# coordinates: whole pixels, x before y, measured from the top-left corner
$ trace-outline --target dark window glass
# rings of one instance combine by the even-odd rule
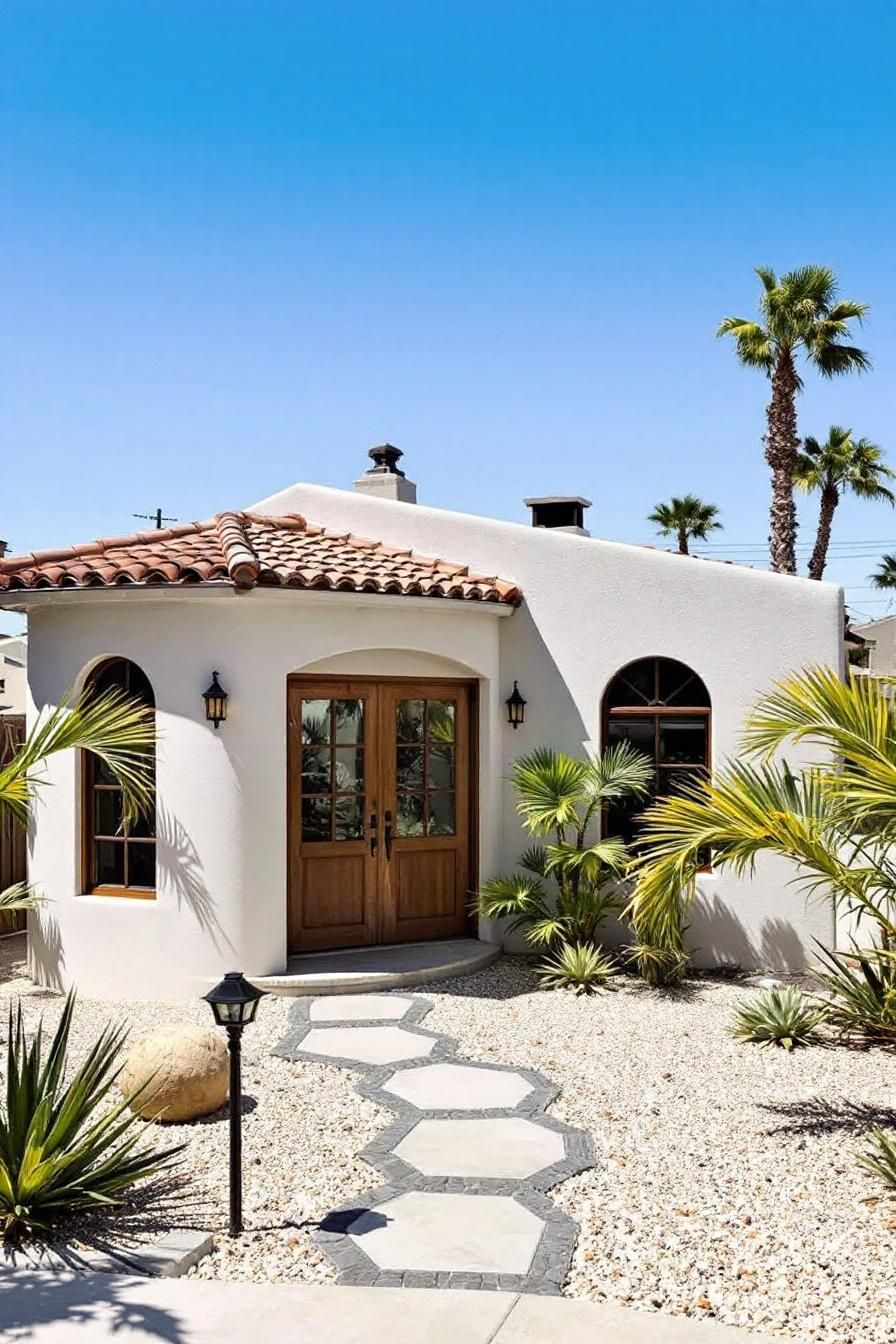
[[[329,841],[331,837],[332,800],[327,797],[323,798],[307,797],[302,799],[302,841]]]
[[[112,773],[102,760],[85,751],[83,758],[86,887],[88,891],[111,889],[125,893],[132,888],[154,891],[156,882],[155,842],[155,808],[124,825],[122,794]],[[155,702],[151,685],[143,670],[125,659],[111,659],[97,669],[88,683],[89,692],[99,695],[116,690],[154,709]]]
[[[604,701],[604,746],[626,741],[649,757],[655,775],[648,797],[607,808],[604,815],[604,831],[637,845],[641,814],[654,798],[676,792],[702,778],[709,778],[710,699],[704,683],[692,669],[674,660],[650,658],[623,668],[606,690]]]

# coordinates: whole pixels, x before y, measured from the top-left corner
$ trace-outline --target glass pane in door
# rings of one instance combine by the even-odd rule
[[[304,844],[340,841],[356,841],[364,838],[366,779],[365,704],[362,699],[321,699],[303,699],[301,707],[302,767],[301,781],[302,803],[302,840]]]
[[[456,834],[455,764],[456,702],[448,699],[415,699],[402,699],[397,702],[395,732],[397,806],[396,829],[397,837]]]

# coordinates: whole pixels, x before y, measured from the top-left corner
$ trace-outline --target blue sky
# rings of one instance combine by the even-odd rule
[[[424,502],[522,520],[522,496],[566,491],[591,496],[594,534],[650,542],[646,513],[671,492],[693,491],[720,505],[726,527],[715,553],[745,558],[767,535],[768,480],[760,443],[767,383],[740,368],[713,332],[723,314],[753,311],[758,287],[750,268],[820,261],[835,268],[845,293],[873,306],[862,336],[876,371],[827,385],[810,378],[799,412],[805,433],[843,422],[896,452],[896,278],[893,259],[896,7],[867,0],[850,7],[824,0],[626,0],[625,4],[485,0],[160,2],[8,0],[0,10],[3,300],[0,321],[0,531],[16,552],[124,532],[156,505],[183,520],[242,505],[301,478],[345,486],[366,464],[366,448],[387,438],[403,448]],[[845,503],[835,525],[835,541],[851,542],[829,568],[861,612],[883,614],[881,598],[863,586],[881,549],[896,549],[893,510]],[[811,541],[815,506],[803,508],[803,542]]]

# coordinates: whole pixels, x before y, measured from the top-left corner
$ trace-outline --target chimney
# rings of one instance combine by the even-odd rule
[[[417,502],[417,487],[397,466],[398,461],[403,455],[402,450],[388,443],[370,449],[368,455],[372,460],[374,465],[355,481],[353,487],[355,491],[378,498],[405,502],[413,504]]]
[[[591,501],[583,497],[551,496],[550,497],[528,498],[522,502],[531,510],[532,527],[552,529],[584,536],[591,536],[584,526],[584,510],[591,506]]]

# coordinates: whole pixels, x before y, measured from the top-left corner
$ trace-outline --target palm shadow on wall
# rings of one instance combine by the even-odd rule
[[[174,892],[179,909],[188,909],[203,931],[211,937],[217,950],[220,950],[222,939],[229,946],[216,912],[213,898],[205,883],[201,861],[195,846],[183,824],[162,806],[158,806],[156,817],[156,852],[159,886]]]

